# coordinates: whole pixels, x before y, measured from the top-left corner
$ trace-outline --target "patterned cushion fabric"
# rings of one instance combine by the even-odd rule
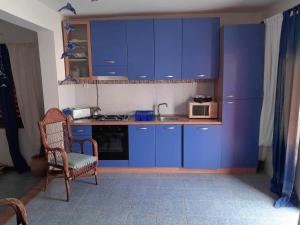
[[[75,169],[79,169],[83,167],[93,163],[93,162],[97,161],[97,157],[93,156],[86,155],[78,153],[67,153],[69,168]],[[62,158],[61,158],[60,154],[57,154],[56,161],[57,162],[56,164],[62,166],[63,166]],[[48,159],[49,164],[55,164],[55,161],[53,158],[52,159]]]

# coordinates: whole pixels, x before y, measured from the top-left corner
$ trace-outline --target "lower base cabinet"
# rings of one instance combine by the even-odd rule
[[[131,125],[133,126],[128,126],[129,146],[129,166],[132,167],[155,167],[155,126],[153,125],[142,126],[136,125]]]
[[[181,167],[182,165],[182,150],[181,152],[182,146],[182,126],[180,125],[157,125],[156,128],[156,167]]]
[[[211,169],[216,169],[220,168],[221,156],[221,141],[220,143],[221,135],[221,125],[184,125],[183,135],[184,139],[183,140],[183,166],[186,168]]]

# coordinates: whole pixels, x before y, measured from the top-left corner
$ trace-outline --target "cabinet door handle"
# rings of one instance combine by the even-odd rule
[[[108,75],[115,75],[117,73],[113,71],[110,72],[107,72]]]
[[[175,130],[175,127],[166,127],[167,130]]]
[[[141,75],[137,77],[140,78],[144,79],[148,77],[149,76],[144,75]]]
[[[141,127],[137,129],[141,130],[148,130],[148,128],[146,127]]]
[[[83,133],[85,131],[81,129],[78,130],[75,130],[79,133]]]
[[[104,60],[105,63],[110,64],[115,64],[115,61],[113,60]]]
[[[235,95],[229,95],[226,97],[231,98],[235,97],[233,96]]]
[[[207,131],[209,129],[206,127],[201,127],[203,128],[199,128],[199,130],[203,131]]]
[[[204,78],[206,76],[203,74],[199,74],[195,76],[198,78]]]
[[[227,101],[228,104],[234,104],[234,101]]]
[[[168,78],[174,78],[174,76],[172,75],[166,75],[163,77]]]

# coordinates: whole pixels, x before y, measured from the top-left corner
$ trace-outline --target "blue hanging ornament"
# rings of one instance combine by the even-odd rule
[[[73,51],[78,48],[80,48],[80,45],[77,44],[73,42],[68,42],[67,46],[68,50]]]
[[[59,82],[60,85],[64,84],[66,82],[72,82],[76,84],[78,84],[78,80],[74,77],[72,77],[74,76],[70,74],[68,75],[67,75],[65,79]]]
[[[72,53],[68,48],[66,51],[65,50],[61,56],[61,59],[68,57],[72,55]]]
[[[65,6],[61,7],[58,11],[59,12],[63,10],[67,10],[70,11],[75,15],[77,15],[75,8],[69,3],[68,2]]]
[[[68,34],[76,29],[75,28],[72,24],[71,24],[67,22],[64,27],[65,30],[67,34]]]

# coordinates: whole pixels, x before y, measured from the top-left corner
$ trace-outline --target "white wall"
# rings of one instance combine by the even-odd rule
[[[155,84],[102,84],[98,85],[99,95],[99,104],[103,114],[113,114],[115,113],[132,114],[137,110],[142,110],[153,109],[153,106],[163,102],[167,102],[169,107],[163,110],[163,114],[187,114],[187,103],[190,99],[192,97],[198,94],[204,94],[212,96],[214,95],[214,84],[211,80],[210,82],[192,83]],[[76,85],[75,90],[75,106],[79,107],[90,106],[96,106],[97,102],[96,85]]]

